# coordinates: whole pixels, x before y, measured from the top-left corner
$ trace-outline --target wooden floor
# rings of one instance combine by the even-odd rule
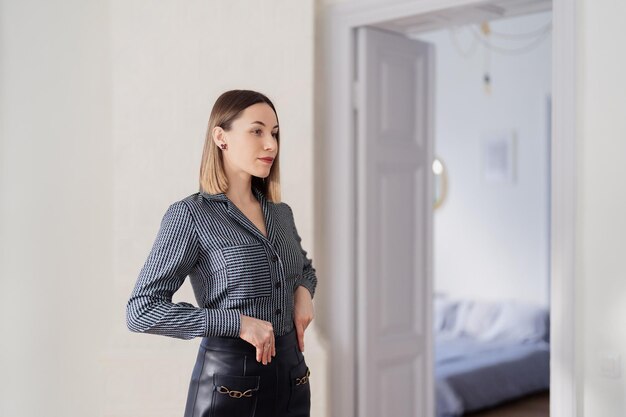
[[[463,416],[472,417],[549,417],[549,391],[545,391],[540,393],[534,394],[518,400],[504,403],[499,406],[477,412],[463,414]]]

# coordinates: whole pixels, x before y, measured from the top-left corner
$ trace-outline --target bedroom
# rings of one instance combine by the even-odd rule
[[[411,37],[434,45],[436,75],[433,173],[436,179],[436,199],[433,222],[433,256],[435,363],[435,404],[438,417],[464,415],[492,417],[514,415],[509,413],[533,410],[531,415],[548,416],[549,410],[550,197],[551,10],[421,33]]]

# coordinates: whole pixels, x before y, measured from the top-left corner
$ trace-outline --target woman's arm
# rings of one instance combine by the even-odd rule
[[[233,309],[218,309],[198,308],[187,302],[172,303],[172,296],[180,287],[198,259],[199,245],[194,222],[186,203],[181,200],[170,205],[163,217],[159,231],[146,261],[139,275],[126,307],[126,320],[129,331],[156,334],[183,339],[213,335],[239,337],[241,324],[240,311]]]
[[[297,285],[298,286],[303,286],[308,289],[311,295],[311,299],[314,297],[317,283],[316,271],[312,263],[312,259],[307,256],[307,251],[302,248],[301,242],[301,238],[297,230],[294,217],[293,212],[290,206],[286,203],[284,204],[288,207],[291,214],[291,219],[293,230],[301,252],[304,264],[302,276]]]
[[[296,227],[293,212],[290,206],[285,203],[289,209],[294,235],[299,247],[303,261],[303,270],[301,276],[296,284],[296,288],[294,294],[294,323],[299,347],[301,351],[304,351],[304,334],[306,329],[314,318],[315,313],[312,301],[317,284],[316,271],[312,264],[312,260],[307,256],[307,252],[302,248],[301,239]]]

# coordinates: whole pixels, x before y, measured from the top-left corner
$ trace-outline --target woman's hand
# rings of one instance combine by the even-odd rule
[[[256,347],[256,358],[257,362],[261,362],[265,365],[270,362],[272,357],[276,355],[274,333],[272,323],[252,317],[240,314],[241,321],[240,332],[240,337],[244,340]]]
[[[294,297],[294,320],[299,346],[301,351],[304,351],[304,332],[314,317],[314,308],[311,295],[308,289],[303,286],[297,286]]]

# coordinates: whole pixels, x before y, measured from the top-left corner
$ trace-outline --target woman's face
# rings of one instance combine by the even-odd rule
[[[225,142],[228,146],[226,150],[222,150],[226,172],[235,175],[244,172],[257,177],[264,178],[269,175],[273,161],[266,162],[260,158],[275,158],[278,151],[278,142],[276,138],[278,130],[278,124],[276,116],[272,108],[267,103],[257,103],[246,108],[239,117],[232,124],[232,128],[228,132],[219,127],[214,128],[214,141],[218,146]]]

